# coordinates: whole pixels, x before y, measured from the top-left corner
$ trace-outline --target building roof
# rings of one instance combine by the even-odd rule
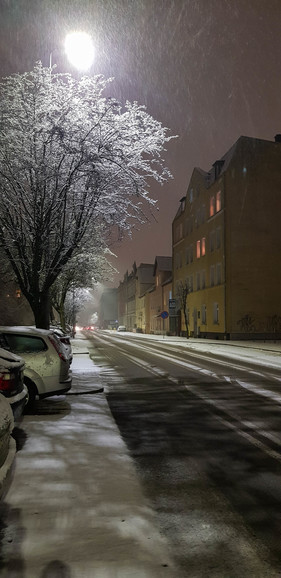
[[[139,281],[142,284],[152,284],[154,280],[153,278],[154,268],[154,264],[145,264],[141,263],[139,267],[137,269],[137,273]]]
[[[162,256],[156,256],[154,266],[154,275],[155,273],[156,267],[158,267],[159,271],[172,271],[172,257]]]

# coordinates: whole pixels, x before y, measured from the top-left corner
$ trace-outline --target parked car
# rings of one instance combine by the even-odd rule
[[[14,459],[16,452],[16,442],[11,436],[14,426],[14,419],[10,404],[6,398],[0,393],[0,498],[2,498],[7,488],[10,473],[12,469]]]
[[[24,369],[25,363],[22,358],[10,352],[3,348],[0,348],[0,392],[7,400],[13,412],[15,419],[18,419],[22,415],[24,408],[28,401],[28,393],[27,388],[24,384]]]
[[[64,345],[66,352],[68,358],[70,363],[71,364],[73,360],[73,356],[70,338],[70,335],[66,334],[61,328],[53,326],[50,326],[50,328],[59,338],[62,344]]]
[[[117,331],[120,332],[126,331],[126,327],[124,325],[120,325],[119,327],[118,325]]]
[[[66,353],[65,348],[56,334],[52,331],[23,326],[14,327],[8,326],[0,326],[0,346],[22,356],[25,362],[24,381],[28,390],[29,397],[27,407],[31,408],[36,398],[43,398],[54,395],[58,395],[66,393],[71,387],[71,380],[70,363]]]

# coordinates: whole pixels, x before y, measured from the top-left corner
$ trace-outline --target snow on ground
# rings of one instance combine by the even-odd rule
[[[109,409],[104,393],[90,394],[89,390],[101,390],[98,370],[91,361],[88,354],[88,343],[74,339],[73,344],[74,355],[73,366],[73,387],[69,394],[80,394],[55,397],[39,402],[37,414],[24,417],[22,427],[26,440],[22,449],[17,455],[14,478],[1,509],[3,527],[1,548],[3,577],[47,578],[56,576],[78,578],[169,578],[175,577],[172,563],[168,554],[165,540],[156,527],[155,514],[144,496],[133,463]]]
[[[116,338],[126,339],[129,341],[134,339],[151,340],[175,347],[179,347],[195,353],[197,352],[211,354],[224,357],[225,356],[235,359],[243,359],[249,362],[266,365],[269,367],[281,368],[281,341],[230,341],[188,338],[188,339],[181,337],[134,333],[128,332],[120,334],[115,331],[107,331],[112,335],[116,335]]]

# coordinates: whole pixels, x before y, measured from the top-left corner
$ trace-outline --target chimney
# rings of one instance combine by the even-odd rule
[[[214,167],[215,179],[217,179],[221,171],[224,164],[224,160],[217,160],[212,166]]]
[[[275,142],[281,143],[281,134],[276,134],[275,137]]]

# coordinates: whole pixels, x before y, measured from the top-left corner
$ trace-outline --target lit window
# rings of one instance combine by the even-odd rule
[[[215,198],[213,195],[210,199],[210,217],[212,217],[215,213]]]
[[[204,236],[201,241],[201,255],[204,256],[206,252],[206,239]]]
[[[201,254],[201,242],[199,239],[196,244],[196,257],[199,258],[200,258]]]
[[[218,191],[216,195],[216,212],[219,212],[221,209],[221,191]]]

